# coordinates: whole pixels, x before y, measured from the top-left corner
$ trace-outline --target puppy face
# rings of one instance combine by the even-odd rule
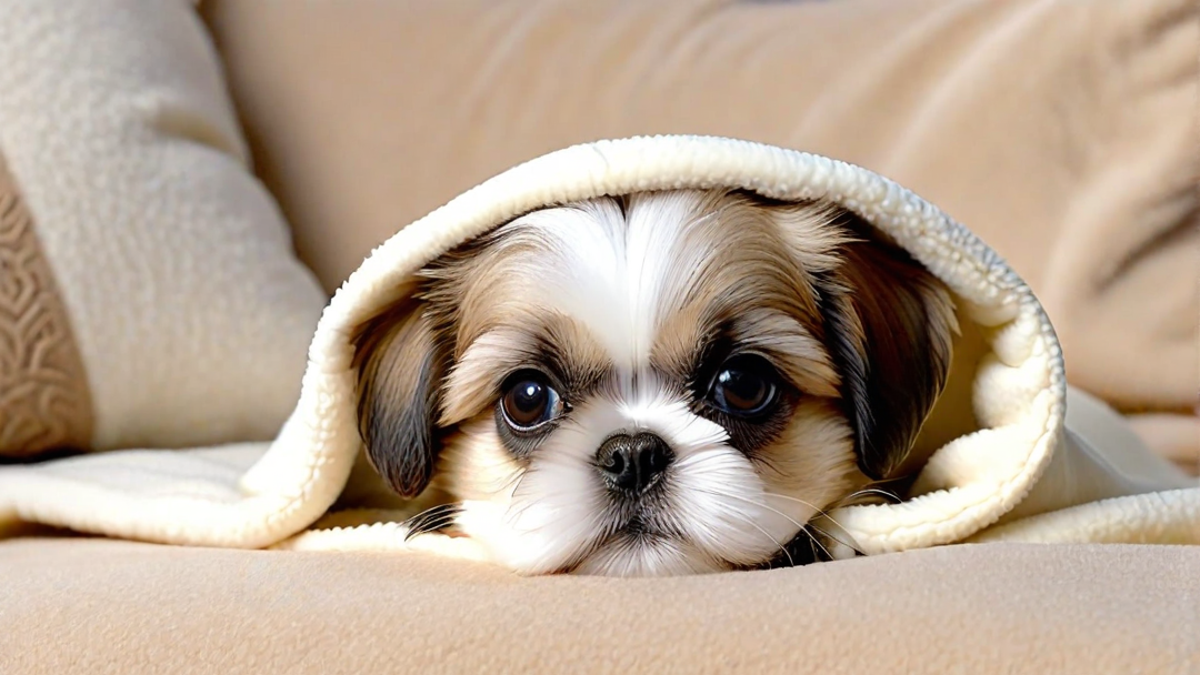
[[[527,213],[422,270],[419,293],[365,325],[356,337],[361,429],[373,464],[399,493],[415,497],[435,479],[459,506],[455,526],[487,547],[498,561],[526,574],[565,571],[628,576],[696,573],[796,561],[810,520],[875,479],[884,478],[903,458],[946,379],[953,318],[948,294],[930,275],[893,247],[861,240],[852,218],[829,207],[768,203],[738,192],[669,191],[595,200]]]

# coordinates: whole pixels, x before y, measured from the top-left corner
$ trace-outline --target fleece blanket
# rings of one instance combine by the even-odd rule
[[[1200,543],[1200,485],[1147,451],[1118,417],[1100,403],[1067,388],[1059,345],[1046,315],[1028,287],[991,248],[931,204],[892,181],[861,168],[811,154],[726,138],[668,136],[622,139],[575,146],[534,159],[486,181],[400,231],[376,249],[338,291],[317,323],[296,407],[273,442],[233,444],[173,451],[127,450],[0,468],[0,521],[30,521],[87,532],[162,543],[245,548],[431,550],[467,558],[484,555],[468,541],[430,533],[405,542],[402,510],[383,496],[370,509],[326,515],[343,493],[378,494],[378,479],[363,469],[355,413],[352,331],[402,295],[412,272],[439,255],[521,213],[562,202],[640,190],[725,187],[745,189],[779,200],[829,200],[861,216],[906,249],[953,291],[963,327],[947,388],[918,439],[917,455],[927,457],[909,496],[898,504],[849,506],[830,514],[865,554],[872,554],[967,541]]]

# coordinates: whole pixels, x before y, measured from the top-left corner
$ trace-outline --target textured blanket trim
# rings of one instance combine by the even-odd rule
[[[1022,428],[1024,449],[1001,447],[988,450],[1011,453],[1011,474],[980,479],[970,485],[935,491],[898,505],[851,506],[835,513],[846,529],[869,554],[959,541],[996,521],[1025,496],[1046,467],[1061,438],[1066,387],[1059,347],[1051,325],[1027,286],[996,253],[965,228],[905,188],[860,167],[814,155],[749,142],[709,137],[671,136],[607,141],[575,146],[526,162],[477,186],[404,229],[375,249],[339,290],[323,315],[310,349],[300,404],[272,449],[241,481],[246,494],[290,492],[294,497],[256,529],[259,540],[271,529],[289,536],[321,516],[343,486],[360,443],[349,406],[336,404],[353,391],[349,337],[356,326],[405,293],[411,272],[447,250],[529,210],[580,199],[643,190],[726,187],[748,189],[778,200],[833,200],[882,229],[957,292],[969,317],[1001,334],[995,345],[998,369],[1015,371],[1032,359],[1041,370],[1036,391],[1012,391],[1023,400],[1023,411],[982,409],[985,426]],[[983,449],[977,445],[964,454],[977,459]]]
[[[0,153],[0,457],[29,460],[56,451],[86,449],[91,442],[94,418],[86,372],[56,281],[36,235],[34,220],[4,159]]]
[[[42,466],[38,484],[11,470],[0,501],[0,520],[14,516],[84,531],[164,543],[249,548],[387,549],[444,548],[460,557],[474,557],[469,541],[405,542],[401,523],[320,528],[285,542],[321,519],[340,496],[362,447],[355,418],[351,335],[359,324],[411,290],[412,273],[442,253],[522,213],[555,204],[634,191],[718,187],[748,189],[775,200],[829,200],[851,210],[889,235],[955,292],[963,318],[985,327],[991,350],[974,379],[974,410],[983,429],[937,449],[918,479],[922,494],[901,504],[847,507],[832,514],[865,553],[876,553],[957,542],[994,523],[1028,494],[1062,441],[1066,387],[1057,339],[1033,293],[999,257],[973,234],[910,191],[867,170],[819,156],[749,142],[710,137],[672,136],[615,140],[575,146],[531,160],[482,183],[402,230],[374,250],[325,308],[311,343],[299,402],[274,442],[247,472],[221,470],[235,482],[171,481],[190,474],[184,458],[204,451],[174,454],[168,462],[150,462],[170,476],[137,474],[138,485],[98,484],[86,491],[82,484],[100,468],[128,483],[131,469],[141,467],[139,453],[102,453]],[[80,484],[72,495],[46,489],[51,485]]]
[[[966,543],[985,543],[1011,541],[1044,543],[1200,544],[1200,484],[1196,487],[1109,498],[1021,519],[985,530],[968,539]],[[1173,514],[1165,519],[1162,514]]]

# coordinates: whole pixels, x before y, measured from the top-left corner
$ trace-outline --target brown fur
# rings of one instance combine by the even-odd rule
[[[357,337],[354,365],[359,371],[358,417],[360,430],[371,463],[396,491],[405,497],[415,497],[427,486],[433,473],[440,441],[436,438],[438,431],[429,423],[439,404],[438,390],[444,371],[444,361],[434,328],[428,314],[414,303],[406,302],[394,307],[363,327]]]
[[[952,355],[952,339],[958,328],[952,299],[944,285],[900,248],[871,234],[868,225],[845,213],[841,225],[859,234],[863,239],[843,246],[844,264],[818,284],[826,298],[823,309],[828,328],[828,344],[842,374],[842,394],[846,414],[854,427],[860,467],[874,480],[887,479],[902,464],[946,382]]]

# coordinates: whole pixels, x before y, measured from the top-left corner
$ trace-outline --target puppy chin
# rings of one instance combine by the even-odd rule
[[[669,576],[689,574],[702,574],[719,572],[729,569],[704,554],[695,546],[673,539],[626,535],[609,543],[584,560],[571,571],[580,575],[635,577]]]

